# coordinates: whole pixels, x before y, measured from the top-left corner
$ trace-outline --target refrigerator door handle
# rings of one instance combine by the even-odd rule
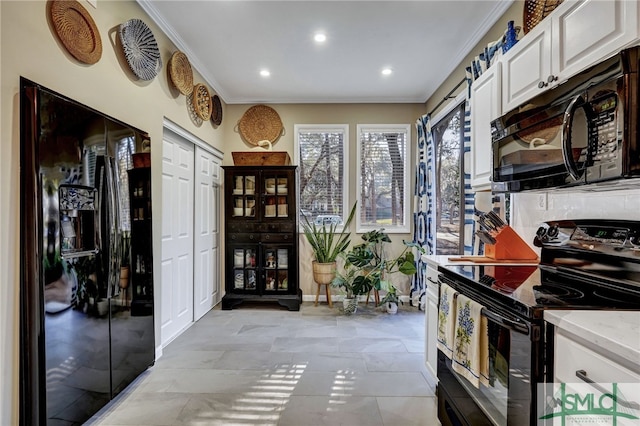
[[[117,180],[115,174],[114,158],[108,157],[105,160],[105,166],[106,170],[108,199],[107,217],[109,228],[109,238],[107,264],[108,269],[107,274],[108,278],[107,297],[110,298],[114,297],[116,292],[119,288],[118,284],[119,280],[121,258],[120,251],[120,245],[121,235],[119,213],[118,191],[116,185]]]

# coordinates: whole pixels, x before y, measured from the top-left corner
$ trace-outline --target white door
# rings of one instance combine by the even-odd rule
[[[161,319],[161,342],[163,346],[170,342],[193,322],[193,255],[194,245],[193,228],[194,206],[193,202],[194,186],[194,146],[166,128],[163,137],[162,190],[162,251],[160,311]]]
[[[219,159],[210,153],[199,147],[195,147],[195,211],[194,286],[194,320],[198,320],[220,301],[219,232],[219,184],[220,174]]]

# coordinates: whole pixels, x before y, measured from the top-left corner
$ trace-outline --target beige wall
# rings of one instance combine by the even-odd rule
[[[186,98],[178,93],[168,80],[165,66],[159,75],[150,82],[139,81],[133,76],[115,43],[117,26],[132,18],[140,18],[151,28],[157,40],[163,62],[166,65],[175,48],[134,1],[99,1],[97,9],[80,0],[93,18],[101,36],[103,51],[100,61],[93,65],[81,64],[68,54],[48,23],[46,1],[10,1],[2,0],[0,4],[0,85],[0,325],[0,374],[0,425],[17,425],[19,345],[19,264],[20,192],[19,169],[20,160],[19,97],[19,77],[23,76],[126,123],[148,132],[152,140],[153,184],[154,216],[154,235],[160,235],[162,216],[160,182],[163,117],[167,118],[218,149],[223,149],[224,124],[216,129],[208,122],[199,127],[193,124],[186,110]],[[160,238],[154,238],[155,259],[160,259]],[[159,262],[155,262],[155,273],[159,277]],[[202,82],[200,76],[196,74],[193,81]]]
[[[279,104],[270,106],[276,110],[280,116],[286,133],[274,144],[273,151],[287,151],[294,160],[294,124],[349,124],[349,150],[348,155],[350,160],[349,177],[349,206],[355,201],[356,193],[355,181],[357,169],[354,165],[356,156],[357,124],[411,124],[412,142],[416,140],[414,121],[425,112],[423,104]],[[225,164],[233,164],[230,152],[247,150],[255,147],[244,142],[234,126],[251,105],[227,105],[225,118],[228,122],[225,132],[225,145],[228,153],[225,157]],[[301,234],[300,239],[300,287],[305,297],[315,295],[317,288],[312,279],[311,264],[312,252],[305,238]],[[389,254],[399,253],[403,248],[402,240],[412,240],[412,234],[390,234],[393,243]],[[415,164],[413,152],[411,156],[411,163],[408,173],[413,173]],[[358,244],[362,241],[359,235],[352,237],[352,243]],[[406,280],[396,277],[404,285],[406,291]],[[415,143],[411,143],[414,150]]]
[[[432,111],[436,106],[465,76],[465,68],[470,65],[472,59],[485,49],[487,44],[501,38],[506,30],[508,21],[513,20],[515,25],[522,27],[524,0],[515,0],[512,5],[496,23],[462,61],[450,75],[446,81],[441,85],[427,101],[425,111]],[[467,88],[466,84],[462,84],[451,96],[455,96]],[[434,112],[434,115],[448,104],[447,100]],[[523,35],[521,31],[520,38]]]

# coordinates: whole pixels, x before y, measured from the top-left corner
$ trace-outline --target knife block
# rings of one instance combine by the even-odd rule
[[[506,225],[494,236],[496,244],[485,244],[485,256],[492,259],[499,260],[517,260],[538,261],[538,254],[532,249],[529,246],[510,226]]]

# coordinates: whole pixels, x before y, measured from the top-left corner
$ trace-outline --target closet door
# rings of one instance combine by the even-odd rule
[[[175,133],[165,129],[163,138],[162,187],[162,241],[160,314],[161,314],[161,343],[163,347],[191,325],[194,318],[193,302],[194,222],[194,146]]]
[[[194,285],[194,320],[198,320],[220,301],[219,224],[219,203],[220,159],[196,145],[195,152],[195,230]]]

